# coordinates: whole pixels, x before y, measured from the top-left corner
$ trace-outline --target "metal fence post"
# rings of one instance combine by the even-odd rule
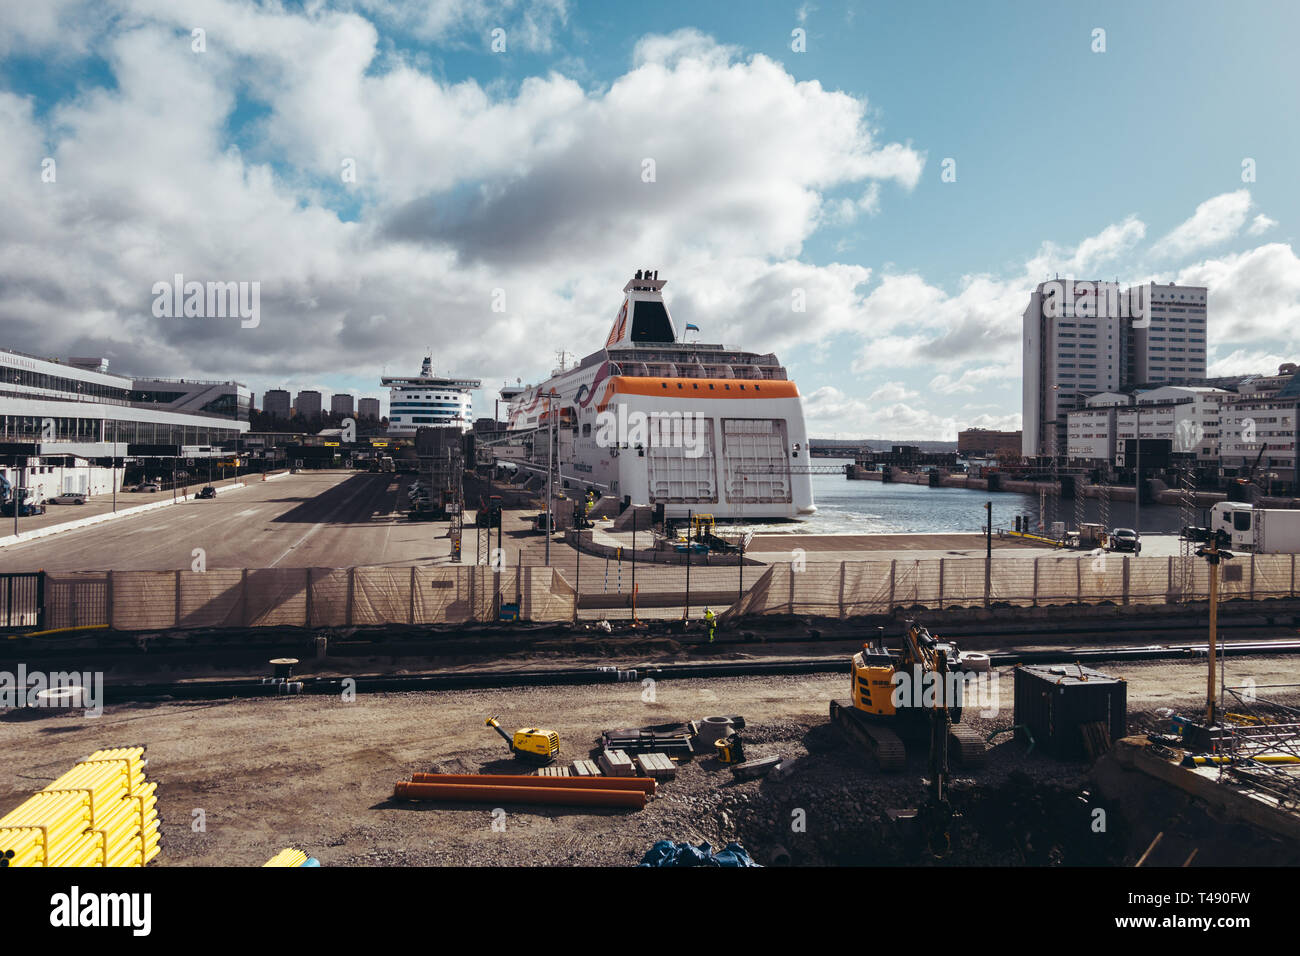
[[[410,569],[409,582],[409,596],[408,623],[414,626],[415,620],[416,592],[417,584],[417,577],[416,568],[413,564]],[[471,572],[471,608],[473,599],[473,575]]]
[[[846,563],[841,561],[838,602],[839,612],[838,616],[840,620],[846,617],[844,602],[846,578]]]
[[[937,600],[939,610],[944,610],[944,599],[943,599],[945,575],[945,559],[939,558],[939,576]]]
[[[179,627],[181,622],[181,572],[178,568],[174,573],[174,622],[176,627]]]
[[[1122,565],[1122,605],[1126,606],[1130,603],[1131,571],[1129,562],[1125,560]]]
[[[355,584],[355,566],[348,568],[346,591],[345,614],[345,626],[351,626],[353,621],[354,594]]]
[[[685,595],[686,605],[684,609],[683,620],[689,619],[690,610],[690,581],[691,555],[693,540],[693,511],[688,508],[688,533],[686,539],[686,572]]]
[[[109,629],[113,629],[114,602],[113,597],[113,589],[114,583],[113,570],[106,571],[106,593],[105,597],[106,607],[106,623]],[[39,581],[42,583],[38,587],[43,586],[44,574],[42,571]]]
[[[1075,560],[1076,576],[1076,603],[1082,604],[1082,572],[1081,568],[1082,562]]]
[[[306,582],[305,589],[305,617],[304,626],[310,628],[312,619],[312,607],[313,603],[312,594],[312,569],[309,567],[305,569]]]
[[[1034,558],[1033,561],[1034,568],[1032,582],[1032,600],[1031,607],[1038,607],[1039,580],[1040,572],[1040,564],[1038,558]]]
[[[890,572],[890,584],[889,599],[887,611],[892,613],[895,605],[896,579],[896,569],[897,559],[891,559]]]
[[[1256,555],[1252,552],[1250,560],[1250,573],[1249,598],[1253,601],[1255,597],[1256,563]]]

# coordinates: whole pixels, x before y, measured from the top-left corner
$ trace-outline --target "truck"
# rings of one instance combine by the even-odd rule
[[[1242,502],[1219,502],[1211,509],[1208,529],[1209,535],[1216,535],[1221,545],[1225,543],[1232,550],[1265,554],[1300,553],[1300,509],[1264,509]]]

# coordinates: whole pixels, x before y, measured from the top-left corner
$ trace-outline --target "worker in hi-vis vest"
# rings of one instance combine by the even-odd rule
[[[707,608],[704,611],[704,619],[708,629],[709,641],[710,643],[714,642],[716,626],[716,619],[711,609]]]

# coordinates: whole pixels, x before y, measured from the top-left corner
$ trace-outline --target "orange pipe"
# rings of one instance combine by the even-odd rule
[[[651,796],[656,792],[657,781],[651,778],[631,777],[562,777],[518,775],[464,774],[444,774],[415,772],[410,782],[476,785],[494,785],[506,787],[535,787],[540,786],[566,788],[626,790],[639,790]]]
[[[525,803],[617,807],[642,809],[646,801],[645,793],[637,791],[544,787],[467,785],[413,782],[398,782],[394,794],[397,798],[415,800],[432,800],[473,803]]]

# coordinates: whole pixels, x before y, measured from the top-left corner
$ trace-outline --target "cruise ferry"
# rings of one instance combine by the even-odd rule
[[[432,355],[424,358],[419,376],[384,376],[380,383],[390,388],[389,437],[413,438],[419,427],[455,427],[467,432],[472,427],[473,419],[470,392],[481,387],[480,380],[444,378],[434,377],[432,369]]]
[[[699,331],[688,323],[681,332],[665,304],[659,273],[641,269],[623,288],[624,297],[602,348],[568,367],[563,361],[545,383],[503,391],[509,403],[508,431],[519,436],[520,464],[533,469],[547,466],[547,435],[553,439],[554,474],[565,488],[597,491],[638,504],[663,505],[668,517],[684,517],[690,510],[728,520],[791,519],[814,514],[808,443],[799,392],[774,354],[759,354],[721,345],[687,342],[683,331]]]

